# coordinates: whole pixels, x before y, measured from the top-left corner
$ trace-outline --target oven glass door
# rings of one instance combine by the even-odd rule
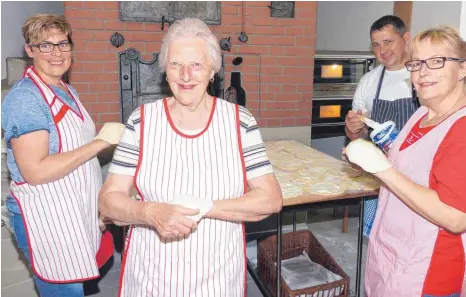
[[[331,124],[335,123],[344,122],[347,113],[352,107],[352,99],[318,99],[313,99],[312,114],[312,124],[321,124],[326,123]]]
[[[312,139],[324,138],[329,137],[345,136],[345,116],[352,107],[352,99],[319,99],[313,98],[311,134]]]

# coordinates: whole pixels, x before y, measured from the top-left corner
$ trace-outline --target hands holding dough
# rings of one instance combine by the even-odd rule
[[[346,148],[346,155],[349,161],[361,167],[365,171],[373,174],[381,172],[386,170],[392,167],[389,161],[385,155],[376,145],[371,142],[362,139],[358,139],[351,142]]]
[[[213,205],[213,201],[212,200],[197,198],[198,197],[189,196],[183,195],[185,196],[179,196],[168,202],[171,204],[175,204],[180,205],[187,208],[195,209],[199,209],[199,214],[192,216],[187,217],[197,222],[201,220],[211,209]]]
[[[114,122],[108,122],[110,123],[105,123],[104,125],[98,134],[94,139],[99,139],[111,144],[111,145],[115,145],[118,144],[123,134],[125,129],[125,125],[120,123]]]

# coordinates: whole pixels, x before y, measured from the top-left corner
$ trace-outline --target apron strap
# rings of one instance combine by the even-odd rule
[[[62,120],[66,113],[70,108],[65,104],[63,104],[61,108],[57,114],[53,116],[54,123],[57,125]]]
[[[383,67],[381,75],[379,79],[377,88],[375,96],[375,99],[379,99],[379,95],[380,93],[383,80],[385,72],[385,67]]]

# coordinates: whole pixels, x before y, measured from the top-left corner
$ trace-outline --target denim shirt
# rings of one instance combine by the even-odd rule
[[[59,136],[50,109],[38,88],[30,78],[24,78],[16,83],[11,89],[3,101],[1,108],[1,125],[4,132],[7,149],[7,165],[11,175],[12,180],[18,182],[25,182],[21,174],[18,167],[12,151],[10,140],[35,131],[45,130],[49,132],[49,155],[58,153],[59,147]],[[79,111],[75,101],[70,97],[68,93],[59,88],[54,86],[50,86],[59,98],[73,110]],[[19,213],[19,208],[16,204],[16,202],[9,194],[6,204],[8,209],[15,213]],[[73,93],[77,93],[72,88]]]

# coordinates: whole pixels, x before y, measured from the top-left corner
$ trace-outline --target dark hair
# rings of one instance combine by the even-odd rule
[[[384,27],[391,25],[400,35],[404,35],[406,32],[406,26],[402,19],[396,16],[392,15],[387,15],[380,18],[373,23],[370,29],[370,33],[383,30]]]

